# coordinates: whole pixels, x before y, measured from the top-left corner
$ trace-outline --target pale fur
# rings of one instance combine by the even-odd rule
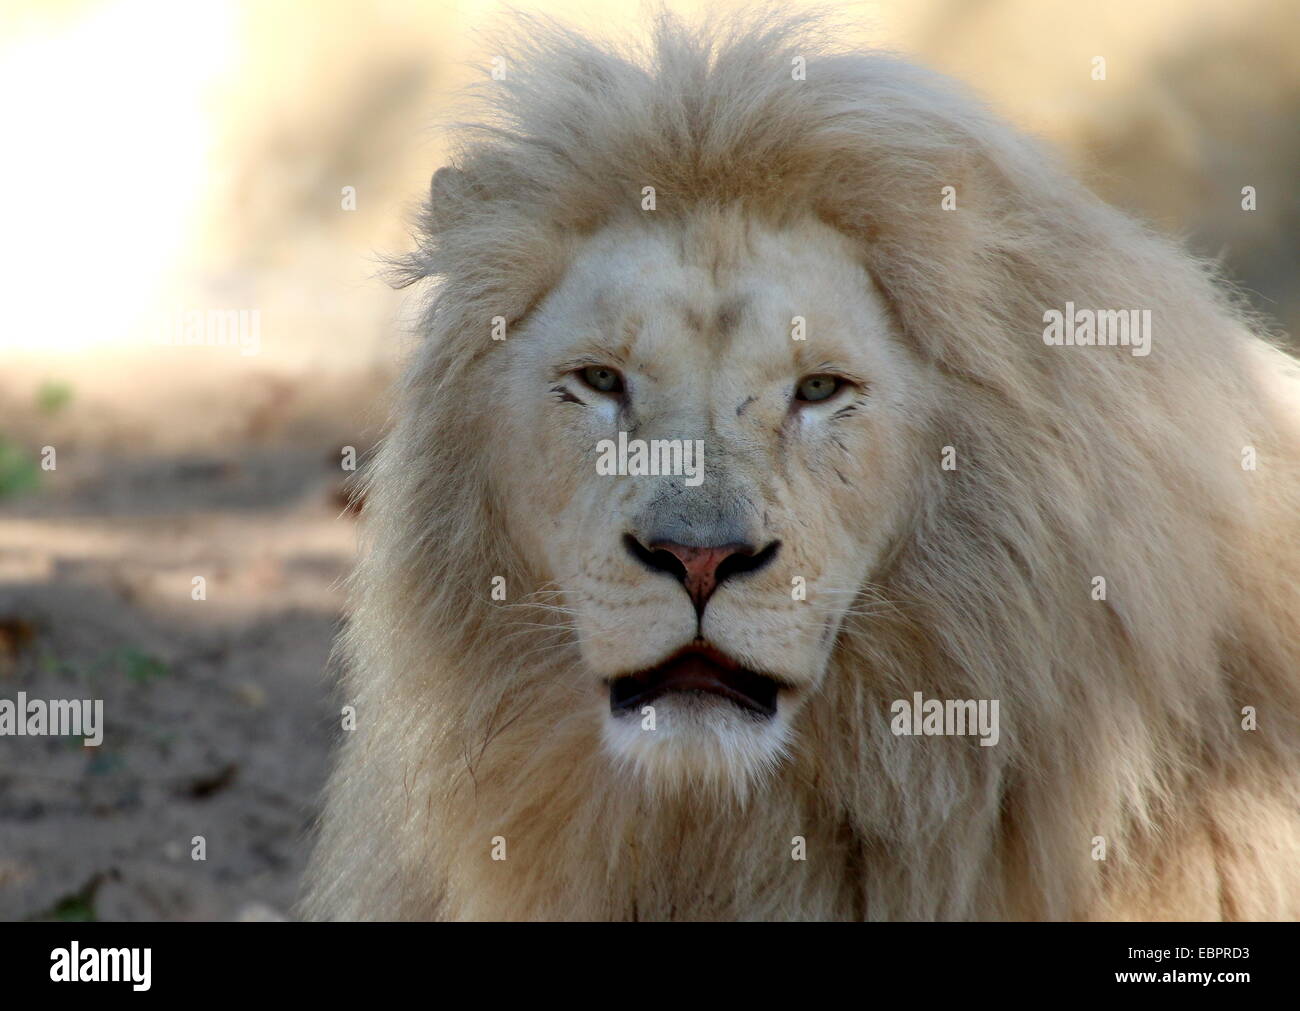
[[[1097,200],[1025,140],[938,77],[880,53],[835,51],[817,20],[750,20],[736,27],[692,29],[662,18],[645,53],[627,54],[530,19],[460,140],[453,170],[437,177],[407,279],[438,279],[392,429],[368,478],[363,554],[343,645],[343,703],[357,707],[331,782],[302,910],[316,918],[1294,918],[1300,913],[1300,380],[1293,360],[1253,335],[1207,267]],[[497,357],[523,352],[488,338],[491,317],[506,316],[515,341],[593,236],[632,234],[643,225],[642,187],[656,187],[655,230],[835,229],[854,249],[886,303],[908,367],[923,375],[924,425],[880,481],[909,504],[861,586],[830,599],[842,624],[824,673],[777,741],[721,790],[716,775],[653,777],[619,754],[585,679],[571,602],[544,563],[550,530],[519,512],[547,515],[546,490],[513,487],[499,464],[512,401]],[[1069,300],[1081,306],[1154,309],[1153,353],[1044,347],[1042,313]],[[1003,700],[1002,740],[989,749],[968,738],[906,738],[889,733],[889,704],[918,690],[931,698]],[[504,575],[512,608],[489,597],[494,575]],[[957,448],[957,470],[939,468],[942,446]],[[792,57],[807,59],[807,81],[791,80]],[[942,187],[956,187],[958,210],[941,209]],[[805,838],[808,860],[791,860],[793,837]],[[1258,469],[1242,469],[1244,446],[1256,448]],[[1105,602],[1090,593],[1096,575],[1108,581]],[[1246,706],[1258,713],[1258,730],[1241,727]]]

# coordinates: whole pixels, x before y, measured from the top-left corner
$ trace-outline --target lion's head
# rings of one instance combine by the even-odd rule
[[[695,31],[663,19],[649,54],[629,55],[530,20],[502,79],[488,82],[449,168],[437,172],[405,278],[436,282],[392,430],[371,473],[365,520],[369,539],[343,649],[346,694],[359,719],[335,777],[311,894],[318,914],[399,916],[1059,916],[1104,914],[1117,894],[1164,896],[1152,846],[1183,846],[1164,866],[1220,874],[1248,810],[1291,840],[1296,756],[1294,471],[1242,471],[1243,446],[1275,462],[1294,455],[1293,367],[1249,333],[1204,267],[1084,191],[1037,149],[940,78],[878,53],[837,51],[814,19]],[[960,736],[912,737],[890,732],[891,704],[912,697],[1000,702],[1003,726],[994,748]],[[1066,305],[1152,312],[1149,355],[1121,346],[1053,346],[1044,319]],[[1257,732],[1241,733],[1242,707],[1269,709]],[[1185,908],[1203,916],[1221,892],[1204,887]],[[1089,855],[1099,836],[1115,854],[1105,865]],[[794,835],[816,856],[792,865]]]
[[[906,345],[852,242],[810,214],[772,223],[738,214],[705,213],[668,223],[628,216],[583,239],[560,280],[493,354],[479,394],[493,404],[490,470],[508,533],[548,591],[531,598],[563,609],[582,660],[564,671],[577,698],[591,697],[604,712],[604,736],[616,757],[632,757],[647,773],[746,777],[776,761],[791,733],[794,716],[822,681],[845,614],[854,608],[915,507],[922,430],[934,385],[929,369]]]

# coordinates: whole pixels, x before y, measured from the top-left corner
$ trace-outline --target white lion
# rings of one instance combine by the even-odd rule
[[[1091,196],[1033,146],[934,75],[877,53],[834,51],[816,20],[761,21],[722,31],[690,30],[665,17],[647,54],[624,55],[536,21],[435,183],[406,279],[438,279],[393,427],[366,486],[366,541],[343,645],[344,702],[357,708],[331,783],[303,912],[329,918],[1279,918],[1300,914],[1300,463],[1300,379],[1294,361],[1251,333],[1205,267]],[[1124,345],[1052,345],[1044,322],[1069,303],[1092,310],[1151,310],[1149,354]],[[996,704],[997,734],[900,735],[896,711],[916,698]],[[700,445],[704,480],[638,474],[632,453]],[[598,445],[621,445],[619,474],[597,472]]]

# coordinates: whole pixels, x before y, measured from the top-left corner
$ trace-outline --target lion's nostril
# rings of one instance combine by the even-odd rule
[[[751,549],[744,551],[738,551],[723,559],[718,566],[714,577],[716,584],[731,576],[756,571],[764,567],[772,561],[780,547],[780,541],[773,541],[760,551],[754,553]]]
[[[780,541],[773,541],[759,552],[752,545],[735,543],[718,546],[694,547],[667,540],[654,540],[648,548],[634,535],[624,534],[624,544],[631,555],[652,570],[668,573],[683,584],[693,601],[698,615],[702,616],[705,605],[719,584],[733,576],[762,569],[774,558],[780,546]]]
[[[687,577],[687,570],[677,556],[667,550],[646,548],[637,538],[630,534],[625,534],[623,538],[624,545],[632,556],[652,570],[667,572],[685,584]]]

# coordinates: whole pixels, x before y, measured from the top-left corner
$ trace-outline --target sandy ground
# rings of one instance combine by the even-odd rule
[[[318,426],[258,415],[263,400],[234,398],[217,439],[182,438],[189,447],[123,451],[105,428],[70,422],[54,440],[62,447],[57,469],[35,492],[0,499],[0,698],[103,699],[105,732],[102,746],[85,748],[77,738],[0,736],[0,919],[262,919],[288,916],[306,856],[303,836],[314,815],[336,726],[326,670],[355,546],[355,517],[346,510],[339,445],[359,444],[357,412],[333,404],[334,422]],[[23,427],[22,419],[0,413],[0,432]],[[206,580],[206,600],[191,599],[194,577]],[[202,836],[207,858],[194,860],[195,838]]]

